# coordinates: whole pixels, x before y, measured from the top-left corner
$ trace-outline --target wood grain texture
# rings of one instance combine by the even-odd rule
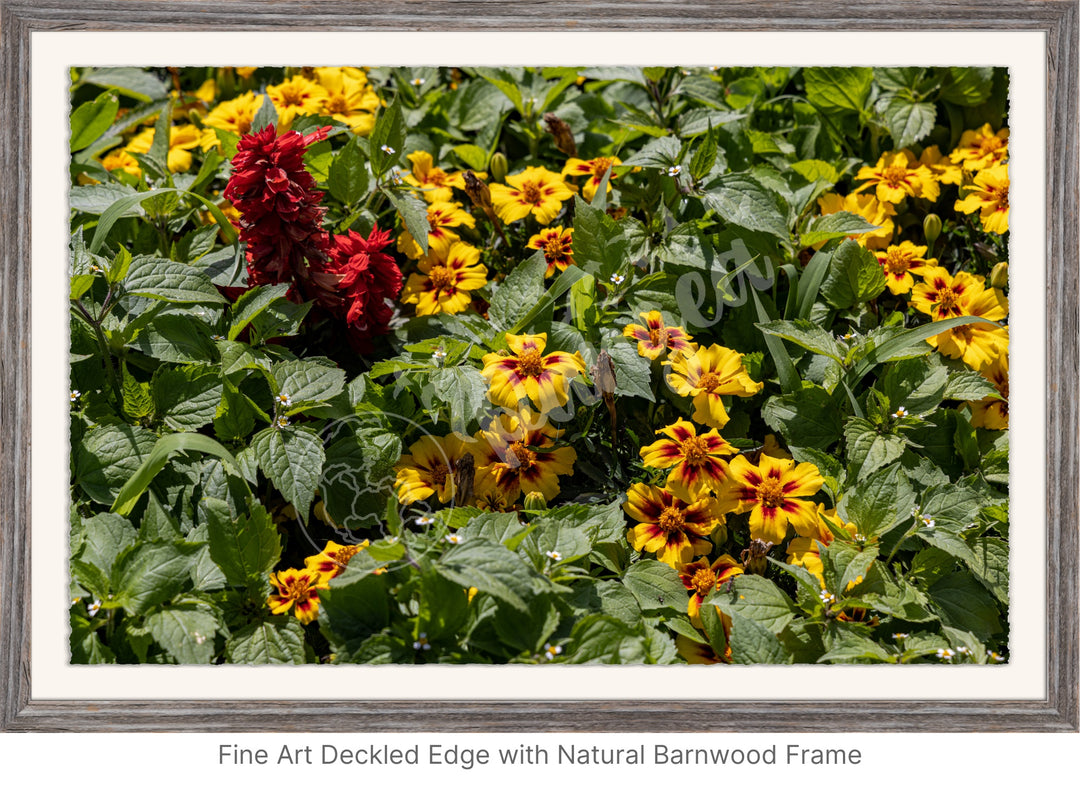
[[[849,2],[740,2],[688,0],[544,2],[514,3],[471,0],[358,2],[135,2],[131,1],[35,2],[0,0],[0,87],[0,171],[5,174],[0,196],[0,515],[0,730],[91,731],[600,731],[794,731],[826,728],[832,731],[1060,731],[1080,729],[1078,697],[1079,476],[1078,467],[1078,333],[1080,176],[1078,172],[1078,6],[1076,0],[1032,2],[1024,0]],[[29,482],[30,368],[30,178],[29,36],[32,31],[61,30],[607,30],[911,30],[922,24],[937,30],[1033,30],[1046,32],[1048,63],[1047,144],[1047,468],[1047,698],[1043,701],[902,702],[293,702],[51,702],[31,701],[29,606],[15,601],[29,596],[30,518]]]

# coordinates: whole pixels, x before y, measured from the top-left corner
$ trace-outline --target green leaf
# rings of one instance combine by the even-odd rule
[[[244,292],[231,307],[230,311],[231,317],[230,326],[227,336],[228,340],[236,340],[250,322],[277,300],[284,299],[291,285],[287,283],[275,285],[258,286]]]
[[[971,547],[974,559],[970,565],[979,581],[988,589],[1001,604],[1007,605],[1009,601],[1009,546],[1005,540],[997,538],[978,538],[973,541]]]
[[[159,438],[150,450],[143,452],[140,457],[146,456],[132,473],[117,495],[112,505],[111,511],[125,516],[129,514],[156,475],[164,468],[172,454],[178,451],[196,451],[209,454],[222,460],[227,468],[236,469],[235,459],[220,443],[204,435],[191,433],[172,433]]]
[[[430,384],[435,395],[439,401],[447,404],[450,412],[450,427],[452,431],[464,433],[468,430],[468,425],[478,419],[486,409],[488,385],[478,370],[471,366],[460,366],[437,369],[430,374]]]
[[[376,177],[381,177],[397,162],[405,146],[406,132],[404,118],[398,101],[394,101],[379,115],[369,138],[369,154],[373,171]],[[414,234],[414,238],[420,241],[420,237]]]
[[[96,632],[93,622],[80,615],[73,609],[69,614],[71,660],[71,664],[98,664],[115,663],[116,659],[112,651],[101,641]]]
[[[949,626],[968,631],[983,641],[1002,631],[998,608],[993,599],[978,581],[971,574],[964,572],[957,572],[946,575],[933,584],[928,590],[928,594],[943,623]]]
[[[519,113],[525,114],[523,98],[518,85],[519,79],[506,69],[484,67],[476,69],[476,74],[497,88],[508,98]]]
[[[311,360],[292,360],[273,365],[271,376],[275,385],[277,394],[288,396],[291,401],[283,410],[291,410],[303,403],[324,402],[341,393],[345,386],[345,371],[323,362]]]
[[[622,162],[624,166],[666,169],[679,163],[681,146],[679,140],[672,136],[663,136],[657,139],[651,140],[638,151]]]
[[[152,396],[150,383],[139,382],[128,372],[127,365],[125,362],[122,366],[122,379],[121,388],[123,400],[123,408],[124,414],[129,420],[136,421],[151,417],[154,413],[154,404]]]
[[[914,493],[899,465],[894,465],[872,475],[858,484],[839,501],[837,512],[843,521],[854,523],[859,533],[867,538],[884,535],[910,516],[910,511],[915,501]]]
[[[737,613],[732,614],[731,636],[729,643],[732,650],[732,662],[738,664],[776,664],[791,663],[793,658],[774,633],[757,621]]]
[[[80,555],[80,559],[97,567],[106,575],[110,572],[118,555],[135,544],[138,536],[133,525],[126,518],[110,513],[103,513],[82,521],[84,536],[83,545]]]
[[[537,301],[512,327],[508,332],[517,334],[521,333],[531,326],[539,318],[553,308],[556,301],[576,284],[580,282],[593,281],[592,277],[576,266],[571,266],[559,274],[551,285],[540,297]]]
[[[764,333],[763,338],[775,366],[781,387],[785,394],[792,394],[799,391],[801,380],[783,343],[778,338]],[[768,322],[770,315],[764,306],[756,288],[750,286],[750,291],[758,320],[762,323]]]
[[[406,228],[420,247],[425,255],[428,251],[428,236],[430,229],[426,204],[412,193],[404,190],[391,188],[383,186],[381,190],[402,217]]]
[[[118,199],[102,212],[101,216],[88,249],[91,254],[95,254],[100,250],[113,226],[118,219],[129,214],[129,211],[151,197],[168,193],[175,193],[175,188],[158,188],[122,197]]]
[[[862,234],[876,230],[878,226],[870,223],[860,216],[846,211],[839,211],[835,213],[811,218],[805,231],[800,234],[799,243],[804,247],[812,246],[833,239]]]
[[[268,620],[255,622],[235,632],[226,644],[226,654],[229,663],[246,664],[302,664],[306,662],[303,628],[294,617],[277,616]]]
[[[100,215],[120,199],[138,194],[132,187],[117,183],[101,183],[84,186],[73,186],[69,192],[69,207],[74,210],[93,215]],[[144,212],[137,202],[129,206],[119,218],[142,216]]]
[[[925,415],[939,406],[947,386],[948,372],[937,356],[926,358],[914,358],[901,360],[891,364],[880,378],[881,390],[888,397],[891,407],[895,408],[902,405],[913,415]]]
[[[880,433],[875,425],[862,418],[851,418],[844,427],[844,434],[847,447],[847,458],[852,467],[849,477],[861,480],[880,468],[897,460],[904,452],[907,443],[899,435]]]
[[[872,68],[835,67],[805,68],[802,73],[806,90],[807,98],[812,105],[826,114],[849,111],[858,113],[864,109],[870,94],[873,81],[873,72]]]
[[[976,107],[987,102],[992,92],[993,74],[994,69],[990,67],[950,67],[948,80],[940,93],[940,98],[945,101],[962,106],[971,107]]]
[[[832,397],[825,389],[804,381],[801,389],[793,393],[771,397],[762,408],[762,417],[769,426],[781,433],[789,445],[825,450],[841,437],[842,421],[840,413],[833,403]]]
[[[204,367],[189,366],[185,367],[160,367],[153,378],[153,391],[155,410],[166,426],[175,431],[195,431],[213,420],[222,397],[223,386],[218,371]]]
[[[72,112],[70,119],[70,130],[69,149],[73,152],[86,148],[101,137],[109,128],[113,122],[119,109],[119,100],[111,90],[99,95],[92,101],[84,103]]]
[[[203,549],[202,545],[185,541],[155,542],[136,546],[123,553],[112,570],[111,585],[114,589],[114,602],[123,607],[130,615],[142,614],[157,605],[174,598],[190,580],[190,571],[194,564],[196,555]]]
[[[387,501],[392,494],[394,476],[393,467],[400,457],[402,447],[400,435],[373,428],[358,430],[355,435],[347,435],[332,443],[327,450],[321,486],[324,505],[328,513],[337,526],[355,529],[380,527],[386,511]]]
[[[212,660],[215,650],[214,638],[219,626],[214,615],[203,609],[193,606],[178,606],[156,611],[145,618],[145,625],[159,645],[180,664],[208,664]]]
[[[345,574],[331,581],[329,590],[320,591],[320,631],[327,637],[336,653],[344,655],[355,649],[362,641],[385,628],[389,621],[389,595],[384,577],[370,574],[354,581],[348,575],[348,568]]]
[[[612,664],[644,663],[646,659],[645,645],[640,634],[624,622],[606,615],[590,615],[579,620],[570,633],[570,647],[567,657],[567,663]]]
[[[765,232],[787,242],[790,237],[786,206],[782,204],[780,195],[761,185],[757,180],[746,174],[725,175],[718,181],[718,185],[706,193],[703,200],[705,207],[714,211],[727,222],[752,231]]]
[[[943,394],[943,398],[962,401],[978,401],[984,398],[991,397],[998,398],[1000,394],[994,384],[977,371],[960,371],[949,375]]]
[[[686,590],[676,570],[663,562],[651,560],[640,560],[631,566],[623,577],[623,583],[631,591],[642,610],[669,609],[684,612],[686,608]]]
[[[616,381],[615,393],[621,396],[639,397],[651,402],[655,400],[652,388],[652,371],[650,361],[639,354],[635,344],[628,343],[619,335],[613,338],[610,344],[605,347],[611,358],[615,369]]]
[[[542,250],[515,267],[495,291],[491,299],[489,314],[492,325],[503,331],[511,331],[523,314],[527,313],[544,295],[544,276],[547,266]]]
[[[123,493],[124,482],[137,470],[154,445],[154,436],[147,429],[126,425],[105,425],[89,430],[79,442],[76,452],[75,477],[85,493],[95,502],[107,505]],[[118,511],[114,508],[115,513],[126,514],[128,511]]]
[[[115,67],[113,68],[97,68],[89,69],[82,74],[81,81],[103,87],[115,89],[120,93],[140,101],[149,101],[165,98],[169,92],[166,84],[145,68],[125,67]]]
[[[202,502],[206,512],[210,555],[221,570],[229,583],[234,586],[260,586],[266,573],[275,567],[281,556],[281,542],[275,525],[262,505],[252,505],[250,515],[233,516],[224,501],[206,497]]]
[[[210,363],[214,361],[217,353],[206,324],[199,320],[180,314],[163,314],[153,318],[153,322],[139,333],[130,346],[151,357],[163,361],[185,364],[202,363]]]
[[[828,303],[838,309],[845,309],[871,300],[884,291],[886,284],[885,276],[875,255],[852,240],[845,240],[832,255],[828,272],[821,286],[821,293]]]
[[[757,622],[774,634],[779,635],[795,617],[796,608],[790,597],[786,594],[770,580],[762,576],[750,574],[743,574],[732,579],[730,587],[724,587],[711,594],[702,606],[711,605],[718,607],[729,614],[736,613]]]
[[[840,346],[832,334],[808,320],[799,319],[792,321],[775,321],[767,323],[760,323],[756,326],[764,333],[783,338],[814,353],[828,357],[838,362],[843,362]]]
[[[880,663],[886,663],[895,662],[896,657],[890,653],[878,643],[869,638],[849,629],[837,628],[833,633],[828,651],[818,659],[818,663],[848,663],[860,661],[868,661]]]
[[[691,159],[689,170],[695,181],[701,181],[710,173],[717,159],[718,148],[716,134],[710,121],[706,137],[698,145]]]
[[[921,140],[933,130],[937,114],[935,104],[926,102],[914,102],[901,96],[893,96],[885,101],[883,106],[879,103],[879,110],[893,140],[893,147],[898,149],[908,147]]]
[[[259,466],[286,500],[293,505],[302,522],[306,521],[325,462],[325,454],[322,443],[318,436],[309,427],[288,427],[283,429],[269,428],[256,434],[252,440],[251,447]]]
[[[365,159],[360,150],[358,137],[355,137],[337,153],[329,170],[328,187],[332,196],[348,206],[355,205],[368,194],[369,180]]]
[[[439,574],[465,588],[474,587],[503,601],[524,613],[528,610],[527,600],[534,595],[531,572],[519,556],[500,545],[470,541],[448,549],[434,566]]]
[[[623,267],[628,261],[628,249],[629,243],[623,232],[622,227],[603,210],[590,205],[575,194],[574,232],[572,241],[575,264],[598,279],[604,281]]]

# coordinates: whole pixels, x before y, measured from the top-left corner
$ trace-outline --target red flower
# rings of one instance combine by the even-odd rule
[[[358,233],[350,230],[347,234],[334,236],[329,251],[330,258],[324,268],[325,273],[337,277],[337,282],[328,293],[325,283],[319,292],[320,303],[329,311],[345,317],[353,339],[363,345],[370,336],[385,333],[393,311],[387,300],[397,297],[402,285],[402,274],[392,257],[382,251],[390,242],[390,233],[375,226],[366,239]],[[320,285],[326,280],[320,275]]]
[[[324,208],[318,207],[322,197],[313,178],[304,167],[302,158],[305,151],[314,142],[325,139],[328,128],[321,128],[306,135],[291,131],[279,137],[272,125],[255,134],[243,136],[237,146],[238,152],[232,161],[233,173],[223,195],[240,211],[240,238],[246,243],[249,286],[287,282],[300,283],[311,278],[310,266],[324,262],[331,240],[322,227]]]

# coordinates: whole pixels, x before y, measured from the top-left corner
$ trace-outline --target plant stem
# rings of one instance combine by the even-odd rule
[[[111,360],[111,352],[99,321],[94,320],[81,302],[76,300],[72,302],[83,319],[94,331],[108,380],[113,391],[117,404],[121,405],[123,401],[122,391]]]

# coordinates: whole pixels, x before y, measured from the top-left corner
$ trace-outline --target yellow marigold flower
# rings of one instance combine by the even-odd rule
[[[884,153],[874,167],[863,166],[856,175],[856,180],[868,181],[857,188],[856,193],[875,186],[878,200],[891,203],[899,203],[907,196],[924,198],[934,202],[940,194],[940,188],[930,170],[904,151]]]
[[[194,125],[171,126],[167,163],[170,172],[186,172],[192,165],[193,157],[190,151],[200,145],[201,133]],[[146,128],[130,140],[125,149],[130,153],[146,154],[152,146],[155,133],[155,128]]]
[[[573,234],[573,228],[564,229],[561,225],[551,228],[545,228],[529,239],[527,246],[532,249],[543,250],[547,266],[545,278],[553,276],[556,270],[563,271],[574,263],[572,242]]]
[[[796,527],[813,526],[816,521],[815,503],[804,499],[817,493],[825,481],[812,463],[795,464],[794,460],[781,460],[762,454],[756,468],[742,455],[736,456],[729,464],[724,486],[719,496],[722,505],[738,513],[751,510],[749,524],[751,537],[778,544],[786,537],[788,523]]]
[[[937,259],[926,260],[924,256],[927,252],[927,246],[917,246],[909,241],[904,241],[898,245],[891,245],[884,251],[875,252],[885,274],[888,287],[892,294],[897,295],[909,292],[914,285],[913,273],[921,276],[930,267],[936,267]]]
[[[929,169],[937,179],[939,183],[951,185],[960,185],[962,178],[962,169],[952,162],[951,158],[941,153],[937,145],[925,148],[919,159],[919,163]]]
[[[313,69],[318,83],[327,92],[321,108],[321,113],[326,114],[347,125],[353,133],[364,136],[370,133],[375,123],[375,112],[380,108],[380,99],[367,83],[366,76],[362,81],[349,76],[344,68],[327,67]]]
[[[320,574],[328,581],[344,572],[350,560],[357,554],[367,548],[371,544],[367,538],[361,542],[352,544],[341,545],[331,540],[321,552],[305,559],[305,567]]]
[[[994,133],[990,124],[986,123],[980,129],[964,131],[957,147],[950,155],[952,163],[961,164],[965,170],[972,171],[994,167],[1004,162],[1008,155],[1009,130],[1005,127]]]
[[[306,569],[287,569],[271,574],[269,578],[277,593],[269,596],[267,602],[271,612],[275,614],[287,614],[290,608],[294,608],[294,614],[301,623],[308,624],[318,617],[319,604],[318,589],[328,589],[328,578],[316,571]]]
[[[827,518],[836,528],[848,531],[853,537],[857,531],[855,525],[843,522],[836,514],[835,509],[826,510],[823,504],[818,503],[815,518],[811,521],[801,520],[797,523],[793,522],[798,534],[789,544],[786,550],[789,564],[802,566],[823,582],[823,565],[820,555],[820,547],[830,545],[834,538],[832,532],[820,519]]]
[[[589,177],[582,189],[584,198],[591,202],[605,175],[612,167],[620,165],[622,160],[614,156],[608,157],[599,157],[589,160],[584,160],[577,158],[570,158],[565,165],[561,173],[563,177],[587,175]],[[607,193],[612,192],[611,182],[617,178],[613,170],[607,183]]]
[[[726,425],[729,419],[721,397],[728,394],[747,398],[762,391],[763,383],[752,381],[742,363],[742,355],[732,350],[715,344],[707,348],[700,347],[693,351],[680,354],[665,363],[671,366],[666,378],[669,386],[682,397],[693,397],[693,419],[699,423],[721,429]]]
[[[402,303],[415,304],[418,316],[443,312],[450,314],[466,311],[472,301],[471,291],[479,289],[487,283],[487,268],[479,263],[480,253],[478,249],[461,242],[455,242],[449,247],[431,246],[428,254],[418,262],[418,272],[410,275],[402,292]]]
[[[136,177],[141,177],[141,169],[138,162],[127,150],[122,148],[113,151],[107,154],[102,160],[102,164],[103,168],[110,172],[119,169],[127,173]]]
[[[793,458],[792,454],[780,446],[779,442],[774,434],[767,434],[763,441],[762,453],[777,459],[787,459],[789,460]]]
[[[427,211],[429,227],[428,243],[429,249],[434,248],[448,249],[451,244],[460,238],[451,228],[460,226],[475,227],[475,217],[462,209],[458,203],[438,202],[429,205]],[[397,250],[412,259],[419,259],[422,255],[422,249],[407,229],[397,239]]]
[[[213,130],[218,129],[242,136],[250,132],[255,115],[262,104],[265,96],[250,91],[234,99],[220,103],[212,109],[202,121],[204,127],[201,146],[204,151],[221,144]]]
[[[979,171],[974,178],[974,185],[962,190],[966,196],[955,203],[955,210],[968,214],[979,211],[981,224],[984,231],[1002,234],[1008,231],[1009,205],[1009,179],[1006,164]]]
[[[561,210],[563,202],[573,197],[575,190],[566,184],[559,175],[542,167],[527,167],[524,172],[506,177],[506,185],[496,183],[489,186],[493,206],[500,219],[505,223],[509,224],[532,214],[541,225],[548,225]]]
[[[527,398],[543,412],[565,405],[569,398],[568,385],[570,379],[585,373],[585,364],[579,353],[555,352],[544,355],[547,333],[534,335],[505,335],[510,354],[490,353],[484,356],[482,374],[490,385],[488,396],[494,404],[514,410],[520,401]]]
[[[824,195],[818,199],[818,205],[823,216],[843,211],[850,212],[863,218],[868,222],[877,226],[877,230],[848,237],[870,250],[885,248],[890,242],[894,233],[894,224],[891,217],[896,215],[895,207],[891,203],[879,201],[874,195],[853,193],[843,197],[834,193]],[[814,247],[819,248],[824,245],[824,241]]]
[[[726,647],[724,657],[719,656],[709,644],[696,641],[680,633],[676,638],[676,649],[679,655],[689,664],[706,664],[731,663],[732,653],[730,646]],[[725,636],[730,640],[730,624],[725,624]]]
[[[465,190],[464,174],[460,172],[449,173],[438,167],[434,166],[431,154],[425,151],[415,151],[407,157],[413,166],[411,174],[405,175],[403,180],[416,188],[422,189],[421,195],[428,203],[449,202],[453,197],[453,188]],[[486,179],[487,173],[474,173],[479,179]]]
[[[278,117],[277,129],[278,133],[288,129],[297,115],[310,115],[319,114],[329,96],[325,87],[302,76],[298,75],[278,85],[267,86],[266,92],[275,106]]]
[[[206,79],[194,93],[195,97],[205,104],[210,104],[216,97],[216,83],[214,79]]]
[[[476,476],[477,495],[489,500],[495,499],[503,501],[506,508],[520,497],[521,493],[537,492],[549,501],[558,496],[560,489],[558,477],[562,475],[572,475],[577,452],[570,446],[555,447],[556,429],[549,422],[538,428],[529,428],[525,421],[515,416],[502,414],[490,422],[487,429],[477,435],[479,442],[473,449],[477,467]]]
[[[674,355],[681,352],[692,351],[696,346],[689,340],[693,338],[680,327],[667,327],[660,312],[655,310],[639,314],[645,325],[631,324],[626,326],[623,331],[624,337],[638,340],[638,352],[640,356],[654,360],[664,353],[669,351]]]
[[[623,509],[633,519],[640,523],[630,529],[627,535],[630,544],[637,552],[654,552],[658,560],[674,567],[690,562],[696,557],[711,552],[712,544],[708,537],[725,519],[717,499],[706,496],[689,501],[678,497],[671,489],[636,483],[628,490]]]
[[[258,67],[236,67],[235,69],[237,74],[244,79],[250,78],[254,74]]]
[[[923,281],[913,287],[911,297],[911,305],[920,311],[931,316],[935,320],[941,320],[966,314],[967,306],[972,297],[984,290],[984,278],[960,270],[954,278],[946,269],[934,266],[928,266],[922,270]]]
[[[995,385],[1002,399],[997,399],[988,397],[976,402],[971,403],[972,413],[971,425],[992,430],[1002,430],[1008,428],[1008,407],[1009,383],[1008,354],[1004,351],[988,366],[982,370],[982,374]]]
[[[435,495],[441,504],[449,503],[455,496],[455,474],[459,461],[469,451],[463,438],[453,433],[443,437],[424,435],[409,447],[408,455],[403,455],[396,466],[396,479],[395,486],[399,501],[403,505],[409,505]]]
[[[693,424],[680,418],[676,423],[656,431],[665,437],[639,449],[644,466],[654,468],[672,468],[667,480],[667,487],[686,500],[711,490],[720,491],[726,472],[727,462],[720,457],[738,452],[714,429],[699,436]]]
[[[734,557],[724,554],[710,564],[707,558],[701,558],[696,561],[678,567],[680,578],[687,589],[692,591],[688,604],[687,612],[693,624],[698,627],[702,627],[700,611],[701,604],[710,593],[726,584],[735,577],[744,573],[743,566]],[[730,626],[730,618],[722,613],[719,608],[714,607],[717,613],[728,620],[724,621],[726,631]]]
[[[977,323],[956,327],[928,339],[926,341],[948,357],[961,359],[965,364],[978,372],[987,367],[1008,349],[1008,328],[999,326]],[[964,301],[961,314],[982,317],[989,320],[1000,321],[1008,315],[1008,299],[1001,290],[994,288],[984,290],[980,288]]]

